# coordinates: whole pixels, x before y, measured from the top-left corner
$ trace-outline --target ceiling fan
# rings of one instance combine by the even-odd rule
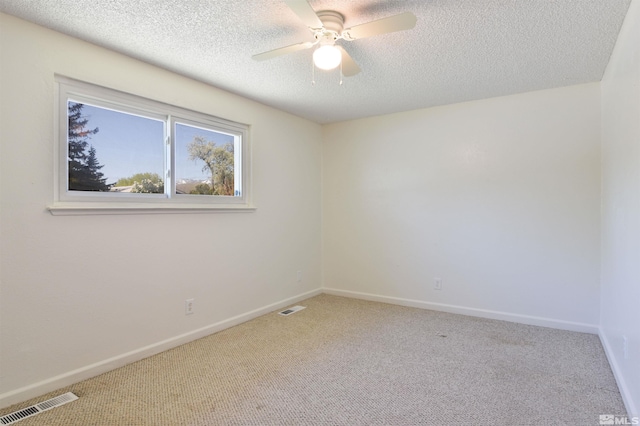
[[[336,44],[337,40],[351,41],[382,34],[411,29],[415,26],[417,19],[411,12],[407,12],[344,29],[344,16],[338,12],[329,10],[315,12],[306,0],[283,0],[303,22],[313,34],[315,41],[304,42],[253,55],[253,59],[259,61],[271,59],[278,56],[318,46],[313,55],[314,64],[321,69],[330,70],[342,65],[342,75],[347,76],[353,76],[361,71],[359,67],[343,47]]]

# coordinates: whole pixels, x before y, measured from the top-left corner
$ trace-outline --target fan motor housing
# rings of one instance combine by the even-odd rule
[[[323,24],[325,30],[336,34],[336,38],[341,35],[344,25],[344,16],[338,12],[329,10],[317,12],[317,16]]]

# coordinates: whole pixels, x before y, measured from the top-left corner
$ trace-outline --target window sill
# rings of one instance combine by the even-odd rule
[[[196,213],[245,212],[252,212],[258,209],[254,206],[241,204],[236,205],[194,204],[168,204],[164,205],[155,203],[151,204],[135,203],[57,203],[47,206],[47,210],[53,215],[57,216],[74,215],[122,215],[145,214],[173,214]]]

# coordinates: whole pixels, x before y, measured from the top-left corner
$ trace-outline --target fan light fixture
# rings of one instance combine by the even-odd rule
[[[341,40],[348,42],[378,35],[413,29],[417,20],[416,16],[410,12],[406,12],[347,28],[344,28],[345,17],[340,13],[332,10],[325,10],[315,11],[308,2],[311,0],[282,0],[301,20],[308,28],[316,41],[307,41],[275,49],[252,56],[253,60],[260,61],[267,60],[283,55],[311,48],[317,46],[314,52],[312,69],[332,70],[340,66],[341,76],[349,77],[358,74],[361,70],[341,44],[335,45],[336,41]]]
[[[325,44],[316,49],[313,54],[313,60],[316,67],[323,70],[331,70],[339,66],[341,62],[342,57],[341,53],[336,46],[332,45]]]

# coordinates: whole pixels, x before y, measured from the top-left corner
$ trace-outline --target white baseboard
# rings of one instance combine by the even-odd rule
[[[405,306],[478,317],[501,320],[518,323],[593,334],[598,334],[599,330],[598,325],[558,320],[549,318],[530,316],[504,312],[472,308],[461,306],[436,303],[371,294],[328,288],[323,288],[323,293],[339,296],[361,299]]]
[[[89,365],[80,368],[0,395],[0,408],[4,408],[39,396],[55,390],[90,378],[184,344],[223,330],[242,323],[316,295],[322,293],[321,289],[317,289],[257,309],[181,335],[177,336]]]
[[[219,322],[193,331],[104,360],[0,395],[0,408],[2,408],[31,399],[55,390],[96,376],[120,367],[242,323],[322,293],[432,310],[520,323],[595,334],[599,334],[599,328],[595,325],[557,320],[546,318],[529,316],[443,304],[407,299],[327,288],[307,292]],[[622,393],[624,383],[619,378],[619,372],[616,376]],[[634,412],[630,403],[628,397],[625,402],[629,411]],[[608,350],[607,354],[611,363],[612,358]],[[601,336],[606,351],[605,339]],[[615,375],[616,371],[612,364]]]
[[[615,378],[629,417],[640,417],[640,408],[634,402],[625,379],[610,342],[603,330],[600,328],[598,335],[602,344],[610,366]]]

